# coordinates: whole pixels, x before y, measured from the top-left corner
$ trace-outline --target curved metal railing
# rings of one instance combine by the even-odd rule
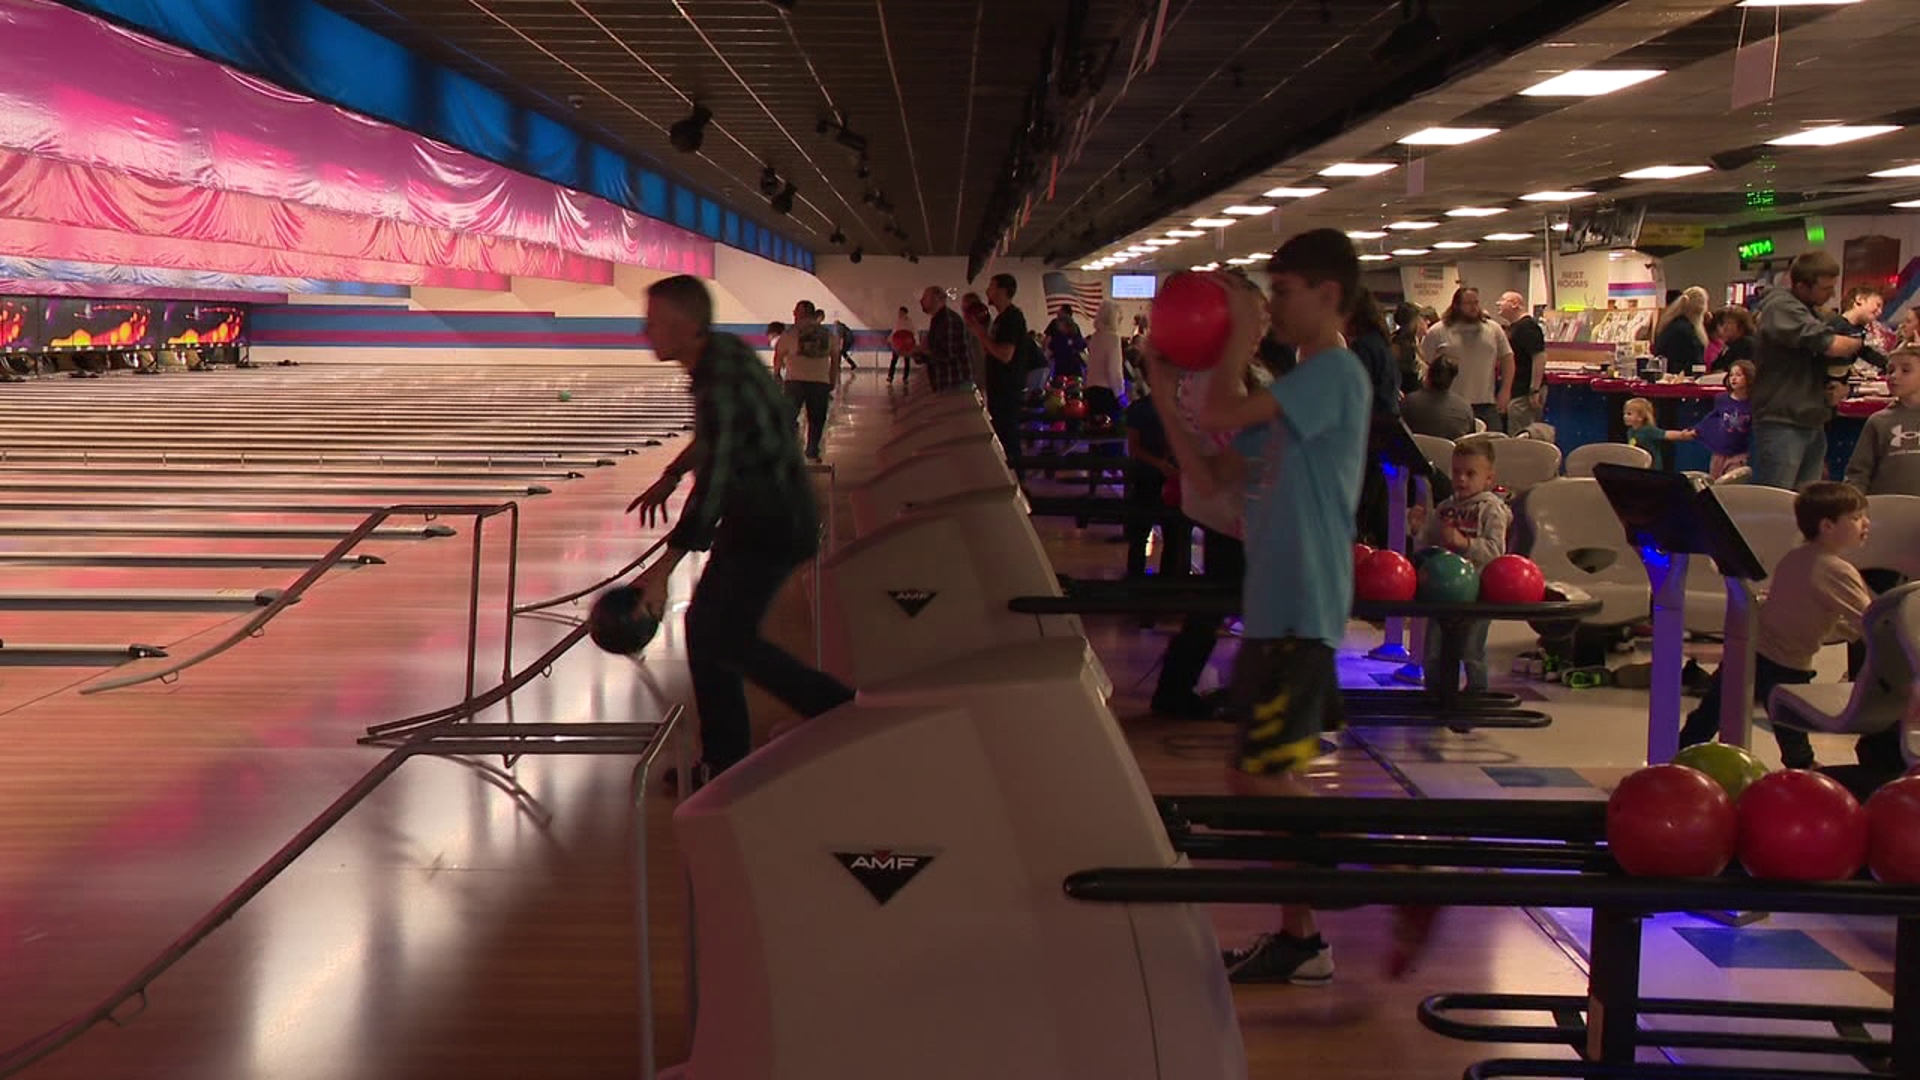
[[[497,504],[398,504],[372,512],[278,596],[228,636],[196,654],[155,669],[144,670],[95,683],[80,690],[84,696],[178,677],[179,673],[215,657],[262,632],[263,627],[301,597],[318,580],[343,561],[380,526],[393,517],[419,515],[423,517],[469,516],[474,519],[469,605],[466,701],[474,700],[477,665],[479,598],[484,521],[503,513],[510,517],[503,679],[511,677],[514,605],[519,537],[519,507],[517,501]]]

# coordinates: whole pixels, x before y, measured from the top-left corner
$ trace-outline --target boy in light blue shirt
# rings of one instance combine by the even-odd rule
[[[1319,754],[1320,735],[1343,724],[1335,659],[1351,610],[1355,518],[1366,460],[1372,392],[1364,367],[1345,342],[1341,332],[1358,290],[1359,264],[1350,240],[1340,231],[1323,229],[1298,234],[1276,251],[1268,267],[1272,296],[1268,302],[1248,283],[1225,276],[1234,300],[1236,327],[1200,407],[1199,424],[1210,431],[1234,432],[1234,448],[1248,462],[1244,479],[1247,572],[1243,592],[1244,635],[1229,689],[1229,710],[1240,732],[1229,765],[1230,786],[1240,795],[1310,795],[1301,775]],[[1225,957],[1232,981],[1323,985],[1332,979],[1331,955],[1308,907],[1283,907],[1283,929]],[[1250,391],[1244,373],[1263,336],[1296,347],[1298,366],[1266,387]]]

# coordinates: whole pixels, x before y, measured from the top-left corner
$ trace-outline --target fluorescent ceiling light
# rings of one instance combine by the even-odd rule
[[[1370,240],[1384,238],[1388,233],[1382,230],[1352,230],[1345,233],[1350,239],[1363,240]]]
[[[1483,237],[1484,240],[1491,242],[1513,242],[1531,239],[1531,233],[1507,232],[1497,232]]]
[[[1359,261],[1368,262],[1389,261],[1392,256],[1383,254],[1362,254],[1358,256]]]
[[[1331,165],[1321,170],[1319,175],[1338,177],[1368,177],[1380,175],[1397,167],[1394,163],[1373,163],[1347,162]]]
[[[1232,218],[1216,218],[1204,217],[1193,220],[1190,224],[1197,228],[1225,228],[1235,223]]]
[[[1920,177],[1920,164],[1916,164],[1886,169],[1874,172],[1869,175],[1875,178],[1909,178]]]
[[[1204,236],[1206,234],[1198,229],[1171,229],[1165,235],[1172,238],[1196,238]]]
[[[1494,216],[1507,212],[1505,208],[1487,207],[1460,207],[1446,211],[1446,216],[1458,218],[1478,218]]]
[[[1085,271],[1097,271],[1104,268],[1103,264],[1095,263],[1090,263],[1080,265],[1080,270]]]
[[[1623,179],[1636,180],[1670,180],[1711,172],[1711,167],[1702,165],[1659,165],[1642,168],[1621,174]]]
[[[1423,248],[1404,248],[1392,250],[1392,254],[1398,256],[1422,256],[1430,253],[1429,249]]]
[[[1436,126],[1417,131],[1398,140],[1403,145],[1455,146],[1473,142],[1499,133],[1500,129],[1488,128],[1459,128]]]
[[[1207,264],[1195,265],[1189,268],[1194,272],[1210,272],[1218,269],[1219,263],[1209,263]]]
[[[1438,227],[1439,222],[1406,220],[1389,223],[1388,228],[1392,230],[1417,231]]]
[[[1181,241],[1173,239],[1157,238],[1149,240],[1143,242],[1145,246],[1156,248],[1177,245]]]
[[[1742,0],[1735,6],[1764,8],[1771,7],[1820,6],[1841,6],[1860,2],[1860,0]]]
[[[1912,209],[1920,208],[1920,199],[1896,202],[1892,204],[1895,208]]]
[[[1243,217],[1256,217],[1271,213],[1277,208],[1270,205],[1235,205],[1224,208],[1221,212],[1227,215]]]
[[[1891,133],[1901,129],[1896,125],[1828,125],[1802,131],[1771,140],[1767,144],[1778,146],[1833,146]]]
[[[1300,187],[1287,187],[1283,186],[1270,189],[1263,193],[1263,197],[1276,199],[1289,198],[1295,199],[1312,197],[1324,193],[1327,189],[1323,187],[1308,186]]]
[[[1531,193],[1521,196],[1522,201],[1535,202],[1568,202],[1594,196],[1595,192],[1580,190],[1551,190]]]
[[[1565,232],[1569,231],[1570,227],[1569,223],[1565,222],[1559,222],[1550,226],[1551,230],[1555,232]]]
[[[1605,95],[1663,76],[1664,70],[1583,70],[1567,72],[1534,85],[1520,92],[1526,96],[1547,96],[1588,97]]]
[[[1443,241],[1433,244],[1434,248],[1444,250],[1460,250],[1472,248],[1477,246],[1477,242],[1467,241]]]
[[[1259,257],[1255,256],[1244,256],[1242,257],[1231,258],[1227,260],[1228,264],[1239,266],[1250,265],[1259,261]]]

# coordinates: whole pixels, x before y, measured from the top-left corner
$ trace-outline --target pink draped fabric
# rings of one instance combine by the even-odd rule
[[[452,257],[443,234],[456,233],[549,248],[589,259],[712,276],[713,241],[587,195],[564,189],[415,135],[297,95],[45,0],[0,0],[0,148],[72,164],[121,172],[148,181],[149,199],[166,191],[181,204],[192,201],[188,189],[207,189],[406,226],[377,241],[382,258],[398,252],[409,262],[444,266]],[[283,242],[267,221],[241,214],[252,225],[248,241],[265,246]],[[185,235],[200,241],[231,240],[207,227],[204,213],[181,215],[202,231]]]
[[[507,291],[512,284],[507,277],[483,272],[290,252],[227,242],[187,239],[179,236],[146,236],[105,229],[79,227],[16,219],[0,219],[0,254],[123,265],[218,271],[224,273],[449,288]]]
[[[0,217],[109,229],[150,236],[181,237],[267,246],[290,252],[401,263],[410,262],[497,274],[603,284],[611,281],[612,264],[553,248],[514,240],[459,233],[385,219],[347,214],[236,192],[192,187],[0,149]]]

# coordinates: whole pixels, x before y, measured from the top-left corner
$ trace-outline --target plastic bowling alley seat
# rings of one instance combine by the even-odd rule
[[[930,446],[973,434],[992,434],[992,428],[985,413],[971,410],[957,410],[899,426],[895,433],[877,450],[877,460],[881,467],[891,466]]]
[[[992,434],[974,434],[934,444],[893,465],[884,468],[849,493],[857,536],[865,536],[888,523],[912,505],[923,504],[962,492],[1017,487],[1018,480],[1007,466],[997,439]]]
[[[1608,499],[1593,478],[1559,478],[1530,488],[1522,505],[1526,528],[1533,538],[1530,555],[1548,581],[1566,582],[1602,602],[1600,611],[1581,620],[1584,625],[1619,626],[1643,621],[1651,615],[1651,588],[1645,571]]]
[[[1447,473],[1449,469],[1454,445],[1452,440],[1430,435],[1414,434],[1412,437],[1416,445],[1434,468],[1443,474]]]
[[[1744,485],[1716,486],[1713,493],[1769,575],[1783,558],[1801,539],[1793,512],[1794,493],[1782,489]],[[1684,625],[1689,633],[1719,636],[1725,627],[1726,596],[1724,580],[1708,556],[1692,556],[1689,563]],[[1764,582],[1755,585],[1764,591]]]
[[[1719,479],[1712,482],[1716,485],[1730,485],[1745,484],[1751,482],[1751,467],[1744,465],[1729,469],[1723,473]]]
[[[1862,570],[1887,570],[1897,572],[1909,579],[1920,580],[1920,496],[1883,494],[1868,496],[1870,526],[1866,544],[1852,555],[1849,561]]]
[[[1864,615],[1865,661],[1852,683],[1819,683],[1776,687],[1766,703],[1771,724],[1814,733],[1871,734],[1899,723],[1902,729],[1901,747],[1909,764],[1920,763],[1920,694],[1916,694],[1916,673],[1920,673],[1920,583],[1908,583],[1879,596]]]
[[[1539,484],[1554,479],[1558,474],[1561,462],[1561,454],[1558,448],[1550,443],[1526,439],[1507,439],[1499,443],[1495,449],[1496,458],[1495,471],[1498,483],[1516,495],[1524,493]]]
[[[1085,641],[1057,639],[960,654],[924,674],[863,687],[857,701],[796,727],[709,783],[679,806],[673,822],[692,885],[699,1000],[692,1052],[683,1080],[1061,1080],[1245,1080],[1245,1053],[1212,926],[1196,907],[1081,904],[1066,897],[1063,880],[1085,866],[1175,866],[1180,864],[1127,742],[1107,710]]]
[[[1565,456],[1565,475],[1570,478],[1591,478],[1594,464],[1602,462],[1640,468],[1649,468],[1653,465],[1651,455],[1641,448],[1623,443],[1590,443],[1577,448]]]

